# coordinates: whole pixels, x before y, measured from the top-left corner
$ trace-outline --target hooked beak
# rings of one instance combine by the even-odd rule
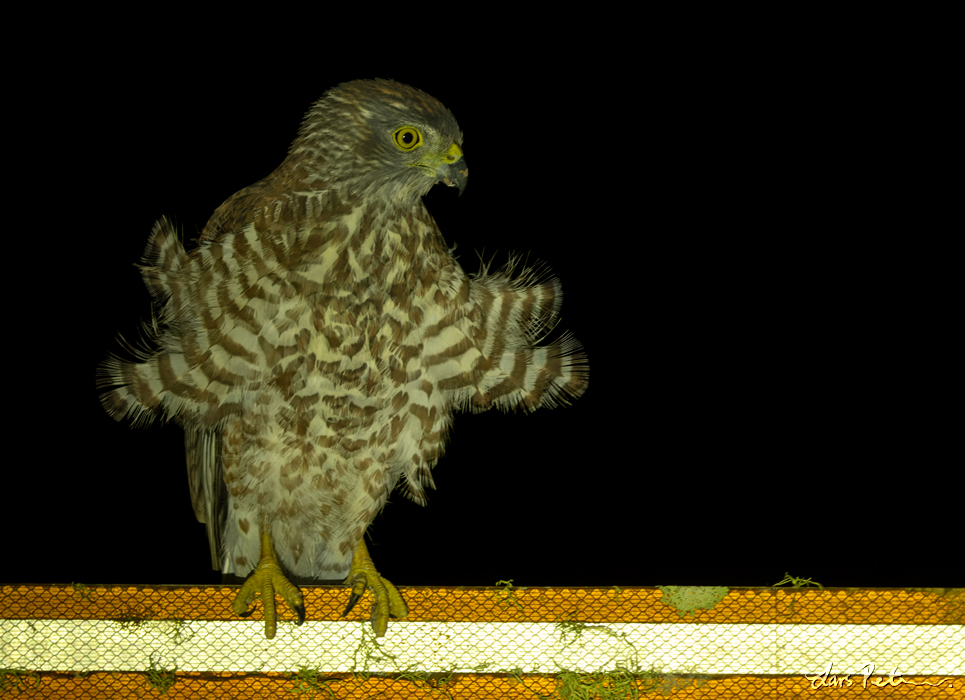
[[[441,182],[450,187],[457,187],[460,195],[464,192],[468,179],[468,168],[465,159],[460,159],[458,162],[448,163],[442,166],[437,170],[437,174]]]
[[[457,143],[453,142],[444,156],[443,155],[444,162],[436,171],[438,179],[443,182],[446,186],[459,188],[460,197],[466,186],[468,178],[468,168],[461,149]]]

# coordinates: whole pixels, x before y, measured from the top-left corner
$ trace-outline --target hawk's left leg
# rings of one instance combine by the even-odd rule
[[[253,611],[247,609],[256,596],[260,594],[264,610],[265,634],[268,639],[274,638],[276,630],[275,592],[279,594],[297,616],[297,624],[301,625],[305,619],[305,611],[302,594],[299,589],[287,580],[272,550],[267,524],[261,526],[261,553],[258,565],[245,581],[235,598],[232,607],[235,613],[243,617],[249,616]]]
[[[407,607],[399,592],[393,584],[377,572],[362,538],[354,550],[350,572],[344,584],[352,586],[352,592],[343,616],[347,614],[361,598],[367,588],[371,590],[375,599],[370,620],[377,638],[385,635],[389,617],[404,618],[408,613]]]

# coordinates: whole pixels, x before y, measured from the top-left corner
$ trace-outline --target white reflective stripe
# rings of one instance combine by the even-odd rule
[[[832,663],[832,675],[850,675],[858,687],[870,663],[875,676],[886,676],[894,670],[903,675],[965,676],[965,627],[958,625],[878,625],[627,623],[590,624],[572,627],[552,623],[390,622],[386,637],[376,641],[368,624],[355,621],[293,623],[282,619],[275,640],[266,640],[262,621],[145,621],[136,623],[101,620],[0,620],[0,668],[72,672],[145,670],[152,665],[182,671],[291,672],[301,665],[327,672],[365,671],[390,673],[413,669],[429,672],[499,673],[521,668],[524,673],[556,674],[562,669],[584,673],[625,668],[683,674],[730,674],[819,675]]]

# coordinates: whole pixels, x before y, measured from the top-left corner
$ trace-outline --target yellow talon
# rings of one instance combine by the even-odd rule
[[[361,598],[367,588],[372,591],[375,599],[370,620],[377,637],[383,637],[387,631],[388,617],[403,618],[407,616],[408,610],[397,588],[388,580],[382,577],[375,568],[363,539],[355,548],[350,571],[344,584],[352,586],[349,602],[342,616],[346,616]]]
[[[245,581],[234,600],[232,606],[234,612],[243,617],[248,617],[254,611],[247,609],[256,596],[260,595],[264,609],[265,629],[266,638],[273,639],[277,630],[276,620],[275,593],[279,594],[297,616],[297,624],[301,625],[305,619],[305,611],[302,594],[299,589],[287,580],[272,550],[267,525],[261,528],[261,555],[258,565]]]

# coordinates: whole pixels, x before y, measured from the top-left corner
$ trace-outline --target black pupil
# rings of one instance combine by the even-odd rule
[[[406,145],[410,145],[414,140],[414,134],[408,131],[403,133],[401,136],[402,142]]]

